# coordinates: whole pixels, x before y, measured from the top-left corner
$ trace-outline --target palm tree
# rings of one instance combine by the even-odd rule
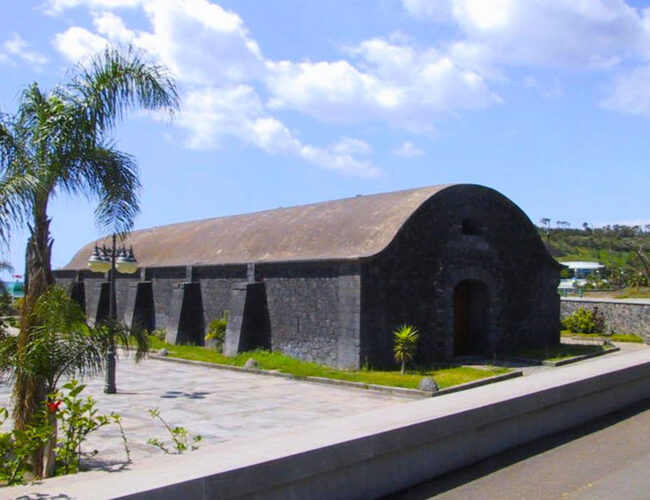
[[[406,363],[412,360],[417,350],[417,342],[419,338],[419,330],[414,326],[405,324],[398,327],[393,333],[394,346],[393,349],[395,360],[401,364],[401,374],[404,374]]]
[[[22,93],[15,116],[0,115],[0,214],[8,217],[0,217],[0,239],[5,241],[11,229],[27,222],[30,232],[27,248],[26,290],[18,339],[18,354],[24,353],[39,334],[37,327],[44,319],[33,312],[37,299],[54,283],[51,267],[51,253],[52,241],[49,230],[48,202],[59,191],[96,198],[95,218],[100,228],[122,235],[129,231],[139,210],[138,202],[139,184],[137,168],[133,158],[115,148],[110,135],[116,124],[127,112],[138,108],[173,112],[178,108],[179,100],[174,80],[165,67],[145,60],[143,54],[129,47],[123,51],[109,47],[100,54],[75,67],[68,81],[48,93],[41,90],[37,83],[32,83]],[[16,377],[14,388],[14,422],[19,429],[27,425],[46,397],[42,380],[21,372]]]
[[[145,332],[141,330],[130,331],[123,326],[112,328],[104,324],[93,328],[87,326],[85,315],[78,303],[74,300],[61,287],[53,286],[37,299],[32,313],[38,317],[38,326],[32,327],[35,334],[29,344],[21,346],[17,338],[12,336],[0,337],[0,374],[8,374],[13,380],[26,379],[39,381],[38,386],[42,391],[41,397],[44,402],[48,395],[57,392],[59,380],[63,377],[84,377],[100,373],[103,368],[104,353],[111,336],[117,335],[119,342],[128,349],[135,342],[136,360],[141,359],[147,352],[149,345]],[[43,476],[50,476],[54,469],[54,449],[57,439],[56,415],[48,412],[49,424],[53,431],[44,450]]]

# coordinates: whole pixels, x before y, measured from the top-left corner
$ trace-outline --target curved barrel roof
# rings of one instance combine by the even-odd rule
[[[270,210],[242,215],[228,216],[161,226],[132,232],[124,244],[133,246],[140,267],[163,267],[193,265],[215,265],[254,262],[269,262],[332,259],[347,259],[371,256],[385,249],[407,220],[425,201],[452,185],[440,185],[373,195],[367,195],[326,202]],[[96,243],[101,244],[107,240],[99,240],[83,247],[65,268],[69,270],[84,270]]]

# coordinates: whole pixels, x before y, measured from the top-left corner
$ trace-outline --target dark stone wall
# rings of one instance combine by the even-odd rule
[[[474,280],[484,284],[488,293],[488,311],[483,332],[486,354],[504,352],[526,347],[557,343],[559,339],[559,300],[556,289],[559,279],[559,268],[549,255],[530,221],[514,204],[493,190],[472,186],[457,186],[446,190],[429,200],[412,216],[388,248],[376,256],[363,261],[361,277],[361,329],[362,361],[378,367],[392,367],[392,331],[401,324],[413,324],[421,330],[417,360],[427,362],[454,356],[454,289],[463,281]]]
[[[199,282],[201,286],[201,293],[204,311],[204,315],[206,330],[211,321],[221,318],[225,314],[229,313],[233,286],[246,280],[246,265],[231,265],[233,266],[205,267],[193,267],[192,279]]]
[[[260,317],[241,318],[254,326],[253,330],[270,331],[270,339],[266,332],[262,343],[255,335],[254,342],[302,359],[345,368],[354,368],[360,366],[360,270],[358,262],[333,261],[272,264],[259,264],[248,269],[246,265],[165,268],[147,269],[133,276],[118,276],[116,282],[116,297],[118,317],[130,322],[134,321],[137,289],[149,283],[154,303],[147,302],[145,314],[153,316],[149,326],[166,330],[168,338],[183,342],[202,343],[205,331],[211,321],[230,311],[235,297],[232,289],[240,287],[250,279],[263,283],[263,293],[252,296],[249,310],[256,304],[266,307],[266,314]],[[87,313],[90,323],[94,322],[98,312],[106,314],[108,305],[100,303],[101,287],[107,288],[105,277],[91,273],[83,273]],[[192,304],[186,303],[188,286],[195,296]],[[70,278],[57,276],[57,281],[71,286]]]
[[[128,297],[126,303],[126,311],[124,317],[124,323],[130,328],[144,329],[152,332],[155,328],[155,312],[153,291],[151,282],[139,281],[130,285]]]
[[[581,299],[561,298],[561,318],[563,319],[573,314],[581,307],[585,309],[598,312],[604,320],[605,333],[609,334],[616,333],[629,333],[641,336],[644,340],[646,344],[650,344],[650,303],[644,302],[604,300],[592,299]]]
[[[233,290],[223,348],[223,353],[227,356],[234,356],[240,352],[258,349],[271,349],[271,332],[265,286],[263,282],[248,282],[233,286]]]
[[[271,342],[273,350],[279,350],[288,355],[302,359],[340,367],[359,367],[359,267],[355,262],[317,262],[256,265],[257,277],[265,283],[272,337]]]
[[[171,267],[165,268],[147,269],[145,275],[145,280],[151,281],[154,300],[154,305],[155,315],[154,324],[156,329],[167,329],[169,312],[173,289],[179,287],[186,282],[186,267]]]
[[[201,295],[200,283],[196,282],[184,283],[173,289],[168,314],[168,323],[166,329],[166,342],[174,344],[181,344],[204,345],[205,325],[203,312],[204,312]]]

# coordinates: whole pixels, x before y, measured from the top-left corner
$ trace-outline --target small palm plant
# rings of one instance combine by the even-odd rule
[[[417,342],[419,338],[419,331],[415,326],[411,325],[403,324],[396,329],[393,333],[394,337],[394,346],[393,348],[395,360],[401,363],[401,374],[404,374],[406,363],[412,361],[417,349]]]

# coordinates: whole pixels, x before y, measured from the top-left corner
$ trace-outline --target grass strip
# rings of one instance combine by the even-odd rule
[[[574,333],[567,330],[561,330],[561,336],[591,339],[605,339],[612,342],[644,343],[644,339],[638,335],[634,334],[622,333],[607,334],[591,333],[588,334],[584,333]]]
[[[541,348],[527,349],[516,352],[515,355],[517,357],[541,361],[556,361],[570,358],[590,353],[601,352],[605,350],[605,346],[601,345],[567,344],[559,344],[561,345]]]
[[[249,358],[255,359],[259,369],[268,370],[273,370],[293,375],[297,377],[306,377],[310,376],[319,377],[387,386],[417,389],[423,377],[432,377],[441,389],[488,377],[511,372],[508,368],[496,367],[477,368],[464,366],[440,365],[409,370],[403,375],[397,370],[393,371],[363,370],[342,370],[310,362],[301,361],[278,352],[259,350],[241,353],[233,357],[227,357],[213,349],[197,346],[167,344],[152,336],[152,349],[166,348],[170,357],[236,366],[243,366]]]

